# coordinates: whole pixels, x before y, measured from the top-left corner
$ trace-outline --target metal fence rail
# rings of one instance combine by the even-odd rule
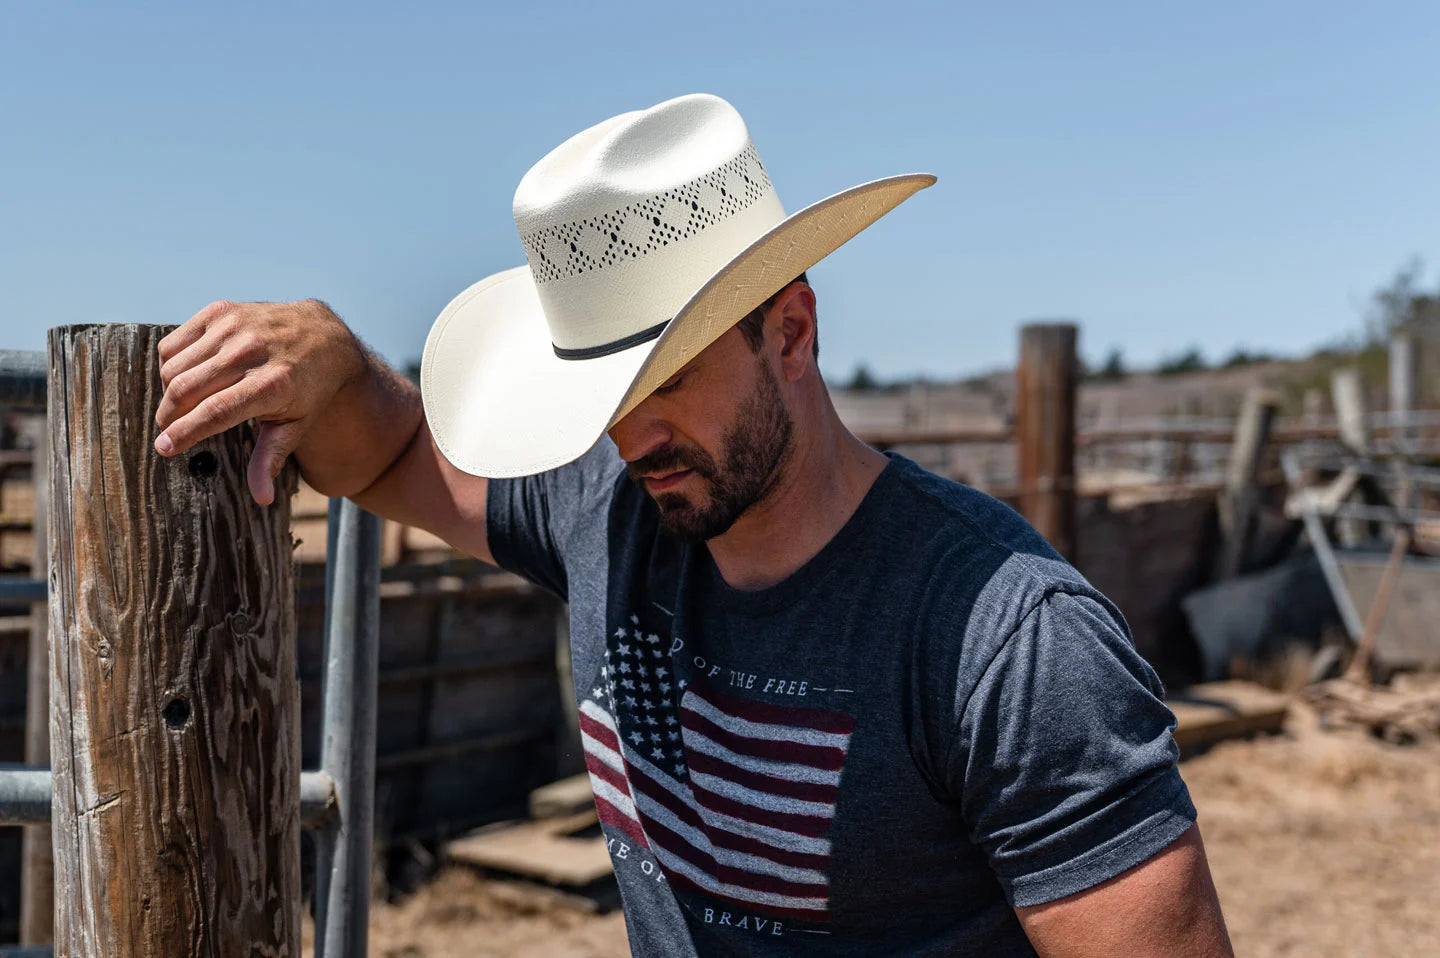
[[[300,775],[301,824],[317,833],[316,958],[364,958],[367,941],[374,793],[380,594],[380,519],[347,500],[332,500],[329,512],[323,710],[321,769]],[[0,765],[0,826],[46,824],[51,818],[52,773],[48,768]],[[0,350],[0,406],[45,408],[47,358],[43,351]],[[0,582],[0,602],[44,602],[48,583],[39,579]]]

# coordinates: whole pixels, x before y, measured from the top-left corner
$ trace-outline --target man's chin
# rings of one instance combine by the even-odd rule
[[[715,515],[714,510],[697,506],[682,494],[665,494],[655,498],[665,530],[673,537],[689,544],[698,544],[723,534],[733,525],[734,518]]]

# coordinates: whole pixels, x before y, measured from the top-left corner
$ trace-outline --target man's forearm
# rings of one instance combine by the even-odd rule
[[[350,497],[370,487],[407,449],[424,418],[419,388],[362,346],[365,362],[362,370],[350,380],[318,416],[295,453],[305,481],[318,491],[333,497]]]

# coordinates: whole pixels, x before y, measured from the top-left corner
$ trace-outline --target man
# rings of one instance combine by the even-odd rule
[[[987,497],[866,447],[839,422],[816,367],[816,301],[804,271],[934,178],[903,175],[859,186],[786,217],[738,114],[716,97],[688,96],[607,121],[564,142],[521,180],[514,206],[528,265],[481,281],[452,301],[430,331],[417,392],[366,352],[322,303],[211,305],[162,342],[161,454],[178,455],[203,437],[253,418],[262,423],[248,481],[262,504],[289,453],[315,488],[440,534],[456,546],[551,588],[570,602],[575,680],[587,765],[622,892],[632,948],[640,955],[730,954],[1222,955],[1230,951],[1155,674],[1135,653],[1117,611],[1015,514]]]

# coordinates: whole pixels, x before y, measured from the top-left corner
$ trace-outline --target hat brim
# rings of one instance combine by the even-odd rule
[[[439,449],[457,468],[476,476],[507,478],[543,472],[580,458],[612,426],[752,309],[919,190],[936,182],[930,174],[910,174],[873,181],[828,197],[789,216],[720,268],[684,305],[657,340],[594,359],[568,360],[556,356],[528,266],[494,274],[466,289],[444,309],[427,338],[421,372],[422,397],[429,426]]]

